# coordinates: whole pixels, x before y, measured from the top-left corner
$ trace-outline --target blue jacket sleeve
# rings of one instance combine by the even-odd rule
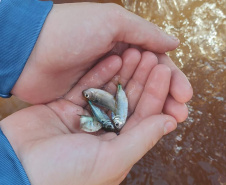
[[[11,96],[10,92],[15,84],[20,75],[33,48],[38,37],[45,20],[48,14],[52,7],[53,3],[50,1],[26,0],[0,0],[0,97],[6,98]]]
[[[21,164],[14,151],[9,142],[3,133],[1,129],[0,130],[0,184],[3,185],[30,185],[30,182]]]

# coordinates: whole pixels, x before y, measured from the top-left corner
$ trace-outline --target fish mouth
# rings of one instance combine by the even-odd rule
[[[86,97],[87,95],[86,90],[82,91],[83,96]]]
[[[115,122],[114,124],[115,128],[119,131],[122,129],[125,124],[121,122]]]

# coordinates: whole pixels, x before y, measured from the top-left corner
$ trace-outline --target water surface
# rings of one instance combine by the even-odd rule
[[[206,185],[210,184],[217,185],[226,185],[226,99],[226,54],[226,1],[211,1],[173,0],[169,1],[165,0],[158,0],[154,1],[148,0],[133,1],[129,0],[123,0],[123,6],[150,21],[158,25],[169,33],[176,35],[181,41],[179,48],[169,54],[178,66],[188,77],[194,89],[194,95],[192,99],[188,104],[189,110],[189,117],[184,123],[180,124],[176,130],[159,141],[157,145],[142,158],[133,168],[125,180],[120,184],[138,184],[169,185],[173,184]]]

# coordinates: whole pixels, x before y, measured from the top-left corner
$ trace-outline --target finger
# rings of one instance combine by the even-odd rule
[[[146,119],[141,121],[141,122],[131,129],[125,132],[121,132],[119,136],[109,142],[109,148],[108,152],[110,152],[112,156],[117,156],[117,158],[112,158],[111,160],[113,169],[117,169],[124,170],[133,165],[147,153],[157,142],[162,136],[172,131],[176,128],[177,124],[175,119],[170,116],[164,115],[154,115],[156,116],[151,116]]]
[[[115,77],[107,84],[105,85],[104,89],[112,94],[115,94],[118,83],[122,84],[123,87],[125,87],[127,83],[131,78],[139,63],[141,58],[141,55],[139,51],[135,49],[131,48],[125,51],[122,56],[122,67]]]
[[[130,80],[136,69],[140,61],[141,57],[141,55],[139,51],[133,48],[131,48],[127,50],[123,53],[122,60],[123,64],[121,69],[118,74],[119,74],[119,79],[120,83],[124,86],[126,86],[127,82]]]
[[[163,113],[167,114],[174,117],[175,118],[177,122],[181,122],[185,121],[188,116],[188,109],[185,103],[180,103],[176,101],[175,100],[172,96],[168,95],[168,96],[165,103],[163,110]]]
[[[106,83],[113,78],[114,75],[118,72],[121,67],[122,63],[121,58],[118,56],[110,56],[99,63],[90,70],[86,75],[82,77],[76,85],[65,95],[65,99],[66,99],[82,107],[87,104],[86,101],[82,95],[82,91],[89,88],[93,87],[94,88],[99,88],[103,86]]]
[[[157,114],[161,114],[166,98],[168,94],[170,82],[171,73],[170,69],[167,66],[160,64],[156,66],[155,66],[149,76],[143,92],[136,108],[135,107],[135,111],[132,116],[136,121],[139,121],[151,115]]]
[[[167,65],[171,70],[172,72],[172,76],[170,88],[170,93],[174,98],[177,101],[181,103],[184,103],[190,100],[193,94],[193,90],[191,85],[187,78],[184,74],[174,63],[167,55],[163,54],[157,54],[158,59],[159,63]]]
[[[129,108],[128,109],[129,115],[133,112],[139,100],[142,93],[148,77],[151,71],[156,64],[157,66],[157,58],[152,52],[146,51],[147,52],[143,52],[141,56],[141,60],[132,78],[128,83],[125,90],[126,90],[126,92],[129,104]]]
[[[155,25],[130,12],[119,6],[115,5],[116,6],[109,5],[109,13],[111,21],[112,27],[113,35],[115,35],[115,41],[122,41],[126,43],[129,43],[142,46],[143,48],[154,52],[163,53],[167,51],[175,49],[179,44],[179,40],[176,38],[172,36],[168,35]]]

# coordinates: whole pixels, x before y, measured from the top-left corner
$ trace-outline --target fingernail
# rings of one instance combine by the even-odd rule
[[[177,42],[180,42],[178,38],[173,35],[169,35],[169,37],[173,40]]]
[[[176,126],[173,122],[169,121],[165,123],[164,128],[164,135],[165,135],[173,131],[174,129],[175,131]]]

